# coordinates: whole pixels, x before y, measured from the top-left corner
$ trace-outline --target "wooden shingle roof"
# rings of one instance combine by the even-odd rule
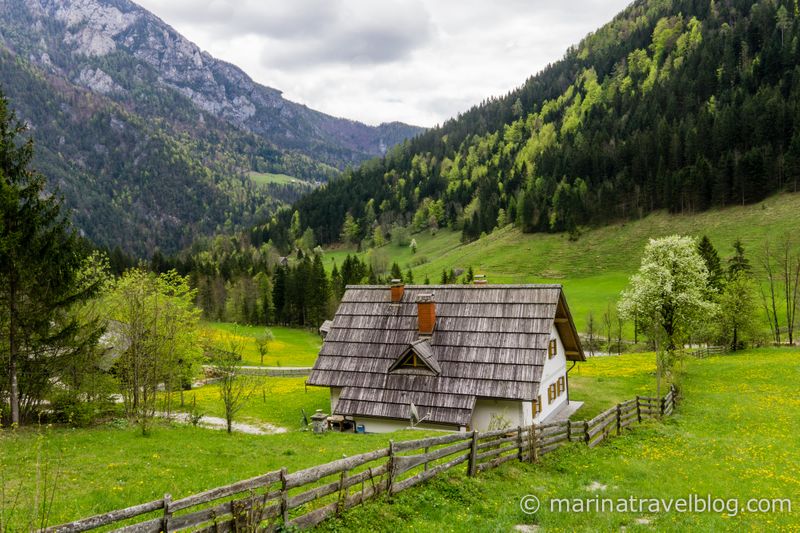
[[[477,397],[532,401],[536,397],[552,328],[554,323],[565,346],[568,360],[584,360],[583,352],[560,285],[427,285],[406,287],[400,303],[393,303],[387,286],[348,286],[307,384],[342,388],[334,414],[408,419],[411,402],[429,422],[464,426],[470,423],[473,408]],[[427,341],[422,343],[418,330],[416,296],[432,292],[436,307],[435,330]],[[413,346],[424,354],[423,358],[436,363],[437,375],[398,372],[389,370]]]

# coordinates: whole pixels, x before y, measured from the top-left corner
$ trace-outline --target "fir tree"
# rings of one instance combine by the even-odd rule
[[[708,237],[704,235],[698,244],[698,252],[703,259],[708,270],[708,285],[716,291],[721,290],[724,277],[724,273],[721,265],[721,261],[718,253]]]
[[[397,262],[394,262],[391,267],[391,279],[397,279],[402,281],[403,279],[403,275],[401,270]]]
[[[731,278],[736,274],[741,272],[748,273],[751,271],[751,266],[749,260],[745,255],[745,251],[740,239],[738,239],[733,243],[734,255],[728,259],[728,273]]]
[[[0,303],[0,322],[3,333],[2,341],[9,386],[11,423],[20,423],[20,403],[26,393],[20,385],[21,364],[33,364],[41,352],[40,347],[56,342],[63,343],[76,335],[79,326],[74,319],[63,321],[63,313],[75,302],[87,298],[98,286],[80,279],[79,272],[82,262],[79,244],[67,216],[62,211],[61,197],[45,193],[45,177],[29,169],[33,154],[33,140],[22,141],[26,128],[9,109],[5,97],[0,93]]]

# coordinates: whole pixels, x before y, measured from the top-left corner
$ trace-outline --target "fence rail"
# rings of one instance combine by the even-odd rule
[[[390,442],[389,447],[345,458],[291,473],[285,468],[176,500],[167,494],[162,499],[48,528],[44,533],[74,533],[110,526],[127,533],[152,533],[178,531],[209,532],[248,531],[311,527],[332,516],[383,494],[393,495],[464,463],[469,477],[512,460],[535,462],[544,455],[570,442],[583,442],[592,448],[636,422],[671,415],[677,402],[677,390],[672,386],[663,398],[640,396],[621,403],[586,421],[563,421],[484,432],[456,433],[410,441]]]
[[[686,351],[686,354],[692,357],[703,359],[715,355],[723,355],[729,352],[728,348],[724,346],[708,346],[704,347]]]

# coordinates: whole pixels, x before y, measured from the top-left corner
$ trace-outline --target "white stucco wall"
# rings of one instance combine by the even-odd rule
[[[341,388],[337,387],[330,387],[330,394],[331,408],[330,413],[332,414],[334,413],[339,400],[339,397],[341,392]]]
[[[483,398],[477,398],[472,417],[471,429],[479,431],[488,431],[493,415],[502,416],[509,421],[509,427],[517,427],[521,425],[525,425],[525,404],[527,404],[528,412],[528,419],[530,418],[531,402],[524,402],[516,400],[499,400]]]
[[[534,422],[542,422],[559,409],[566,403],[568,395],[568,389],[564,392],[551,403],[548,402],[547,390],[550,385],[558,381],[558,377],[566,377],[566,364],[565,349],[554,324],[551,328],[551,339],[555,338],[557,342],[557,355],[551,359],[546,359],[543,371],[538,394],[542,400],[542,408],[541,413],[534,418]]]

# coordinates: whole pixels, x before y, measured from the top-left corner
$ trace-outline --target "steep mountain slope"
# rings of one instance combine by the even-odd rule
[[[313,228],[319,242],[332,242],[344,235],[351,242],[370,237],[378,224],[386,234],[394,224],[411,225],[415,230],[444,225],[461,230],[466,241],[513,221],[525,232],[568,231],[577,236],[580,226],[640,216],[662,207],[674,212],[695,212],[709,207],[755,202],[779,190],[796,190],[800,173],[800,20],[796,4],[788,0],[710,2],[695,0],[639,0],[515,91],[477,106],[455,119],[396,148],[384,158],[367,163],[349,175],[303,197],[295,206],[303,225]],[[282,244],[289,215],[281,214],[274,223],[255,230],[254,236]]]
[[[371,127],[357,122],[332,117],[281,98],[280,91],[256,84],[240,69],[209,56],[156,17],[128,0],[0,0],[0,85],[20,117],[30,125],[37,144],[37,166],[60,185],[78,225],[92,240],[107,246],[120,245],[129,252],[147,255],[156,248],[172,252],[189,243],[194,235],[253,223],[266,215],[279,201],[292,201],[300,192],[288,186],[255,186],[247,176],[249,170],[282,173],[318,183],[336,175],[337,170],[379,154],[421,129],[397,123]]]

